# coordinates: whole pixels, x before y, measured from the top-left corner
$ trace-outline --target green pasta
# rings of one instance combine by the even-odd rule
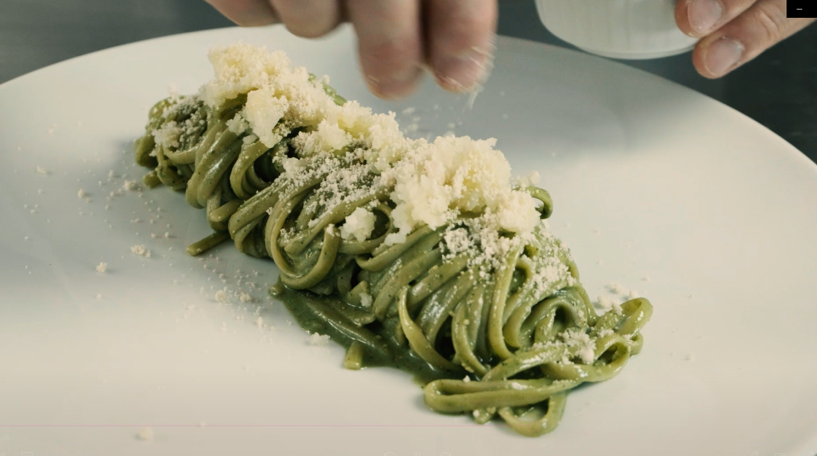
[[[500,216],[485,203],[444,207],[442,223],[407,223],[405,203],[398,195],[401,177],[390,179],[390,170],[410,160],[399,154],[383,167],[386,145],[347,133],[357,127],[347,121],[343,146],[334,148],[308,139],[322,138],[330,105],[358,109],[323,82],[297,69],[290,71],[276,67],[278,60],[266,60],[262,75],[270,81],[263,87],[240,71],[232,71],[229,81],[219,74],[218,59],[225,54],[256,51],[234,47],[212,57],[217,68],[218,88],[214,82],[195,96],[166,98],[151,109],[145,135],[136,142],[136,163],[151,169],[144,179],[149,188],[161,184],[184,193],[188,204],[204,209],[213,234],[187,248],[190,255],[198,255],[229,239],[245,254],[275,260],[281,281],[270,290],[308,331],[326,334],[349,350],[342,364],[349,369],[390,365],[412,372],[424,383],[425,404],[441,413],[470,413],[479,424],[499,417],[521,435],[538,436],[554,430],[563,414],[567,393],[582,383],[605,381],[616,375],[643,346],[641,330],[650,318],[653,306],[644,298],[632,299],[599,316],[579,282],[578,270],[565,246],[550,234],[544,221],[553,211],[548,192],[523,181],[507,193],[534,206],[538,220],[528,232],[486,223]],[[270,100],[293,105],[300,93],[319,87],[320,110],[292,110],[266,125],[252,107]]]

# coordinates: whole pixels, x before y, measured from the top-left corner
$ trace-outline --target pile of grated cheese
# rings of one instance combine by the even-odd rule
[[[182,128],[174,121],[168,122],[158,129],[152,131],[156,144],[168,149],[179,146],[179,140],[182,134]]]
[[[316,159],[321,172],[341,162],[331,157],[355,152],[365,165],[354,168],[353,175],[336,177],[327,193],[343,189],[347,195],[334,198],[351,198],[348,187],[360,181],[360,173],[376,173],[379,181],[372,183],[387,187],[395,207],[392,213],[396,232],[387,235],[386,245],[405,243],[406,236],[419,226],[426,225],[434,229],[467,218],[472,225],[468,231],[448,232],[446,239],[454,250],[472,245],[474,236],[481,238],[481,247],[507,252],[508,245],[501,245],[500,232],[528,235],[540,224],[536,201],[526,192],[513,185],[510,166],[501,152],[495,149],[496,139],[476,140],[467,137],[441,136],[432,141],[406,138],[401,131],[393,113],[379,115],[351,100],[340,106],[324,91],[329,78],[314,78],[302,67],[293,66],[283,51],[269,52],[264,48],[243,44],[212,49],[209,56],[216,77],[201,88],[198,97],[212,108],[243,94],[247,95],[246,105],[230,123],[230,129],[243,132],[249,129],[265,146],[272,147],[296,128],[302,129],[292,142],[297,158],[286,158],[283,164],[289,175],[307,167],[314,176]],[[374,216],[368,207],[351,213],[341,228],[341,235],[347,239],[364,240],[373,230]],[[172,142],[177,131],[170,129],[160,135],[162,142]],[[298,178],[290,176],[294,186],[307,180],[307,175]]]
[[[374,230],[376,218],[372,212],[358,206],[352,214],[347,217],[344,224],[341,228],[341,235],[343,239],[348,239],[353,238],[358,242],[363,242],[369,237]]]
[[[570,329],[561,334],[567,347],[577,347],[577,355],[581,360],[583,364],[592,364],[595,358],[595,341],[589,337],[587,333],[577,329]]]

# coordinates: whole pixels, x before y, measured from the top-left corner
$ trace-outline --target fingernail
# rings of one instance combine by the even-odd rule
[[[713,76],[722,76],[738,64],[744,52],[744,46],[735,40],[724,37],[710,44],[706,51],[706,55],[704,61],[706,68]]]
[[[462,92],[474,89],[485,80],[490,69],[492,60],[492,52],[483,51],[477,48],[473,48],[460,54],[443,59],[440,63],[435,66],[435,75],[440,85],[447,90],[458,92]]]
[[[691,27],[698,33],[705,33],[710,31],[721,19],[723,15],[724,8],[719,0],[691,0],[688,6],[688,16]]]
[[[411,93],[414,89],[421,69],[416,66],[412,66],[386,77],[378,78],[371,76],[367,76],[367,80],[370,90],[376,95],[381,98],[390,100],[401,98]]]

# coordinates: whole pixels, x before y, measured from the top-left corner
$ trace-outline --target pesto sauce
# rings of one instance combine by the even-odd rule
[[[436,369],[431,366],[412,352],[407,343],[400,344],[391,337],[386,329],[377,322],[363,327],[356,327],[363,331],[371,331],[372,335],[381,342],[382,350],[375,350],[368,347],[364,348],[363,367],[388,367],[400,369],[413,375],[415,383],[423,386],[434,380],[448,378],[461,378],[458,375]],[[301,328],[311,332],[327,335],[335,342],[347,349],[355,340],[337,328],[337,321],[329,322],[320,316],[311,304],[315,304],[332,307],[341,306],[341,299],[335,296],[320,296],[310,292],[291,289],[280,282],[270,289],[270,294],[282,302]],[[352,322],[347,320],[346,324],[356,326]]]

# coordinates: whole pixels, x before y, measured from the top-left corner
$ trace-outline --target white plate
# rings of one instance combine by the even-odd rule
[[[801,153],[751,120],[703,96],[647,74],[594,57],[522,41],[501,39],[494,75],[470,112],[465,99],[444,94],[428,81],[418,95],[400,105],[379,102],[367,93],[358,73],[350,29],[314,43],[294,38],[279,29],[230,29],[172,37],[117,48],[62,63],[0,86],[0,205],[2,221],[0,244],[0,453],[45,455],[228,454],[453,455],[540,454],[813,456],[817,448],[816,354],[817,170]],[[499,424],[477,426],[466,416],[442,416],[424,408],[420,389],[405,374],[387,368],[356,372],[342,370],[340,347],[314,347],[265,291],[277,275],[272,263],[242,256],[227,244],[204,262],[185,256],[183,247],[208,232],[203,213],[187,206],[182,196],[165,189],[106,197],[145,171],[132,165],[131,141],[140,135],[148,107],[175,84],[182,93],[192,91],[212,75],[205,54],[211,46],[240,40],[284,50],[316,74],[328,73],[341,94],[381,110],[416,107],[416,114],[399,116],[407,125],[418,115],[419,133],[444,133],[454,121],[456,133],[496,138],[518,174],[539,170],[556,203],[552,229],[571,244],[588,290],[597,296],[611,280],[636,289],[655,303],[655,315],[645,331],[646,348],[613,380],[572,393],[560,428],[537,440],[518,436]],[[248,290],[247,280],[257,282],[253,304],[218,305],[213,294],[222,286],[221,273],[231,291]],[[137,257],[129,248],[141,243],[151,250],[152,258]],[[254,307],[275,330],[255,326]],[[154,431],[152,442],[134,438],[144,426]],[[261,274],[237,284],[237,270]],[[94,271],[100,261],[110,264],[107,274]],[[90,194],[90,203],[77,198],[80,188]]]

